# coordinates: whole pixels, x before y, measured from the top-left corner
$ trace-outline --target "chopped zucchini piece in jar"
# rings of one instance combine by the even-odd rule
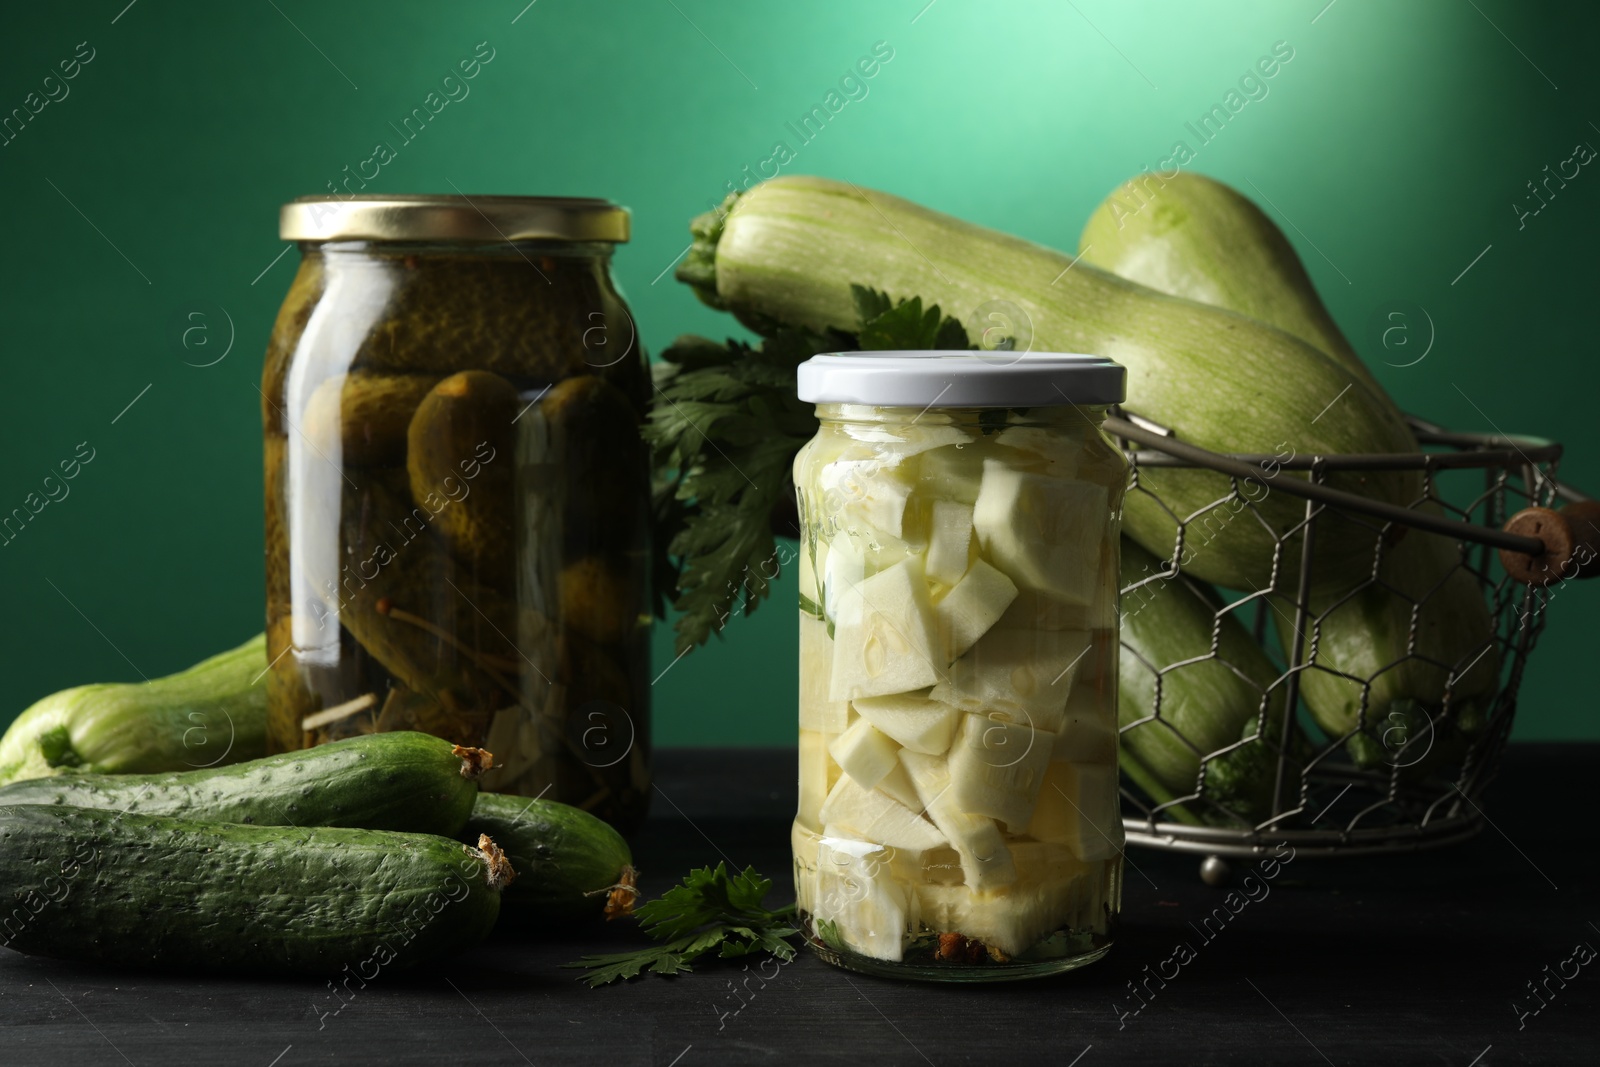
[[[896,564],[838,592],[830,699],[839,700],[894,694],[927,688],[940,680],[931,606],[920,563],[914,559]]]
[[[941,754],[948,749],[961,715],[961,710],[946,703],[929,699],[925,692],[856,699],[851,705],[860,716],[899,744],[914,751],[935,755]]]

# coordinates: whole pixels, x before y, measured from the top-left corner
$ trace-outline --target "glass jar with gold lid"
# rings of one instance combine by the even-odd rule
[[[390,195],[296,200],[281,210],[281,235],[298,242],[303,258],[269,341],[262,386],[265,451],[270,744],[278,752],[369,732],[412,728],[492,751],[496,767],[482,780],[485,788],[559,798],[627,827],[642,819],[649,790],[649,471],[639,428],[649,397],[648,370],[630,311],[609,275],[612,249],[628,238],[628,212],[602,199]]]

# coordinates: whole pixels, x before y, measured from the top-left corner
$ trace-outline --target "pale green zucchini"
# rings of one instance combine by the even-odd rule
[[[1449,541],[1413,529],[1388,549],[1378,571],[1379,579],[1349,597],[1314,593],[1311,605],[1312,619],[1301,639],[1302,658],[1311,666],[1300,674],[1300,692],[1318,725],[1334,740],[1349,737],[1348,751],[1359,764],[1415,765],[1440,742],[1449,742],[1456,733],[1470,737],[1480,731],[1498,683],[1501,663],[1497,635],[1477,577],[1456,564],[1458,549]],[[1287,652],[1292,627],[1280,624],[1278,633]],[[1292,616],[1293,603],[1275,596],[1284,617]]]
[[[1258,823],[1269,816],[1282,740],[1284,696],[1278,671],[1249,632],[1230,614],[1218,614],[1218,606],[1190,579],[1181,576],[1149,582],[1122,598],[1118,706],[1121,769],[1158,802],[1200,793],[1198,801],[1166,809],[1173,818],[1217,824]],[[1125,538],[1122,543],[1121,578],[1124,589],[1163,571],[1163,562]],[[1298,772],[1286,777],[1291,788],[1299,782]],[[1225,751],[1202,766],[1202,757]],[[1291,752],[1298,736],[1291,725]]]
[[[1419,530],[1406,530],[1396,544],[1387,545],[1375,580],[1349,598],[1346,590],[1330,589],[1313,596],[1311,628],[1302,638],[1302,653],[1312,664],[1301,676],[1300,692],[1318,725],[1334,739],[1351,736],[1349,750],[1359,763],[1420,761],[1423,748],[1440,740],[1426,735],[1450,697],[1452,729],[1477,730],[1498,682],[1500,662],[1493,621],[1477,579],[1461,567],[1457,543]],[[1142,177],[1119,186],[1093,213],[1080,239],[1080,255],[1088,261],[1162,291],[1250,315],[1316,345],[1343,365],[1367,375],[1367,370],[1330,315],[1284,233],[1248,199],[1213,179],[1181,172],[1173,179]],[[1293,601],[1277,597],[1280,636],[1292,633]],[[1377,535],[1368,535],[1374,560],[1378,548]]]
[[[1307,343],[1249,318],[1157,292],[1054,251],[846,183],[799,177],[769,180],[738,197],[726,215],[702,216],[694,225],[696,244],[678,272],[710,302],[758,325],[774,320],[808,328],[852,330],[857,326],[851,284],[871,286],[896,297],[918,296],[961,320],[976,339],[985,327],[984,305],[1005,300],[1027,322],[1033,350],[1095,353],[1113,358],[1128,367],[1128,408],[1174,429],[1182,439],[1213,450],[1264,454],[1405,451],[1415,447],[1405,423],[1359,377]],[[1305,513],[1302,500],[1267,489],[1256,505],[1265,524],[1245,515],[1211,525],[1206,551],[1193,553],[1192,575],[1235,588],[1261,589],[1271,580],[1275,539],[1288,537]],[[1209,471],[1167,469],[1145,471],[1143,484],[1159,495],[1129,493],[1123,530],[1158,555],[1171,555],[1179,517],[1204,510],[1231,491],[1229,479]],[[1336,586],[1364,572],[1371,539],[1333,530],[1319,540],[1319,576]],[[1333,484],[1396,504],[1417,496],[1420,479],[1408,473],[1331,478]]]
[[[0,740],[0,783],[47,776],[71,769],[110,773],[149,773],[192,770],[258,758],[266,754],[266,656],[264,634],[176,674],[140,683],[116,683],[79,686],[46,696],[22,712]]]
[[[1160,291],[1240,313],[1283,330],[1306,341],[1361,378],[1382,397],[1382,390],[1319,298],[1304,265],[1283,232],[1254,203],[1224,183],[1182,170],[1173,177],[1145,174],[1120,185],[1092,213],[1079,239],[1080,260]]]

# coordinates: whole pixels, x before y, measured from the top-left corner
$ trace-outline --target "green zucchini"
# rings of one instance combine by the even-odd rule
[[[303,826],[340,826],[457,836],[466,824],[478,792],[477,779],[489,763],[483,750],[463,748],[428,734],[399,731],[367,735],[231,766],[178,773],[144,775],[68,774],[13,783],[0,789],[0,805],[51,804],[171,816],[206,822]]]
[[[505,892],[504,907],[537,921],[591,919],[603,915],[608,919],[631,913],[637,894],[630,849],[619,832],[589,812],[559,802],[486,792],[478,794],[467,828],[468,841],[485,834],[501,845],[519,877]]]
[[[1387,551],[1378,569],[1380,579],[1348,597],[1314,594],[1310,606],[1312,619],[1301,639],[1302,660],[1311,665],[1300,674],[1300,692],[1317,725],[1334,741],[1348,738],[1347,749],[1359,765],[1397,764],[1420,773],[1459,750],[1463,741],[1480,732],[1498,684],[1501,661],[1494,623],[1476,576],[1459,562],[1459,549],[1446,539],[1411,530]],[[1279,626],[1280,639],[1287,652],[1291,627]],[[1286,613],[1294,606],[1285,598],[1275,598]]]
[[[1200,799],[1166,810],[1182,821],[1220,824],[1259,823],[1270,815],[1282,740],[1284,699],[1278,671],[1249,632],[1189,579],[1182,576],[1147,581],[1164,570],[1165,563],[1125,538],[1122,543],[1121,578],[1124,589],[1144,580],[1148,582],[1122,598],[1118,707],[1121,768],[1135,784],[1162,803],[1200,793]],[[1226,749],[1225,753],[1201,765],[1201,757]],[[1291,753],[1297,749],[1298,734],[1291,734]],[[1295,786],[1298,775],[1292,775],[1286,785]]]
[[[1333,739],[1349,737],[1348,749],[1358,764],[1421,761],[1423,752],[1445,754],[1450,739],[1431,736],[1449,699],[1448,731],[1477,732],[1497,684],[1500,662],[1493,620],[1477,579],[1461,565],[1459,546],[1448,539],[1411,528],[1386,548],[1374,581],[1349,598],[1345,588],[1313,593],[1311,631],[1303,636],[1302,656],[1313,665],[1300,675],[1300,693],[1317,724]],[[1366,374],[1364,366],[1327,311],[1286,237],[1254,204],[1224,184],[1182,172],[1174,179],[1136,179],[1119,188],[1093,213],[1079,244],[1084,260],[1160,290],[1255,317],[1317,346],[1343,365]],[[1277,596],[1280,638],[1292,631],[1293,601]],[[1376,533],[1368,533],[1369,560],[1378,549]]]
[[[1078,242],[1081,261],[1157,290],[1242,314],[1283,330],[1310,343],[1356,375],[1382,397],[1383,391],[1322,303],[1300,259],[1283,233],[1253,202],[1225,184],[1197,174],[1180,171],[1174,176],[1142,175],[1124,183],[1095,208]]]
[[[777,322],[819,330],[857,328],[851,284],[867,285],[899,298],[917,297],[964,321],[975,340],[985,327],[984,305],[1006,300],[1033,350],[1089,352],[1114,358],[1128,368],[1128,406],[1195,444],[1220,451],[1273,455],[1414,450],[1413,438],[1395,409],[1352,372],[1302,340],[1246,317],[1155,291],[1054,251],[846,183],[799,177],[773,179],[737,196],[729,211],[701,217],[691,227],[696,242],[677,273],[705,299],[760,329]],[[1229,522],[1213,511],[1204,551],[1193,552],[1191,574],[1233,588],[1264,589],[1272,579],[1276,541],[1297,552],[1298,541],[1289,533],[1303,521],[1304,503],[1287,493],[1257,494],[1256,515]],[[1154,467],[1140,474],[1150,493],[1128,494],[1123,531],[1160,555],[1173,550],[1178,517],[1204,511],[1233,490],[1229,479],[1209,471]],[[1370,557],[1370,541],[1359,529],[1329,528],[1318,540],[1319,578],[1335,586],[1361,576]],[[1334,475],[1329,483],[1393,503],[1406,503],[1420,494],[1420,477],[1413,472]]]
[[[474,849],[444,837],[346,828],[306,828],[204,823],[167,817],[58,806],[19,805],[0,808],[0,941],[19,952],[80,961],[193,972],[332,974],[348,968],[367,981],[381,971],[426,962],[482,941],[498,917],[500,886],[514,875],[491,840]]]
[[[109,773],[146,773],[220,766],[266,755],[266,669],[265,636],[260,634],[236,648],[210,658],[182,672],[146,682],[84,685],[46,696],[21,713],[0,740],[0,784],[54,774],[72,768]]]

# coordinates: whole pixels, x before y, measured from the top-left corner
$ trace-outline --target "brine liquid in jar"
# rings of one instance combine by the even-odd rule
[[[1101,425],[1107,405],[1122,399],[1122,367],[1097,357],[1031,354],[1001,364],[993,352],[820,355],[801,367],[801,397],[816,402],[821,426],[794,466],[803,539],[800,566],[799,807],[792,831],[798,910],[811,947],[830,962],[874,974],[957,981],[1030,977],[1078,967],[1108,952],[1119,907],[1123,841],[1117,786],[1118,532],[1128,467]]]
[[[269,750],[283,752],[375,732],[418,730],[493,754],[480,788],[568,802],[629,832],[643,821],[650,794],[650,467],[640,430],[651,396],[648,366],[627,307],[611,278],[611,250],[628,236],[627,213],[606,201],[577,198],[427,196],[311,197],[284,206],[281,235],[299,242],[303,258],[268,344],[261,388],[265,467]]]

